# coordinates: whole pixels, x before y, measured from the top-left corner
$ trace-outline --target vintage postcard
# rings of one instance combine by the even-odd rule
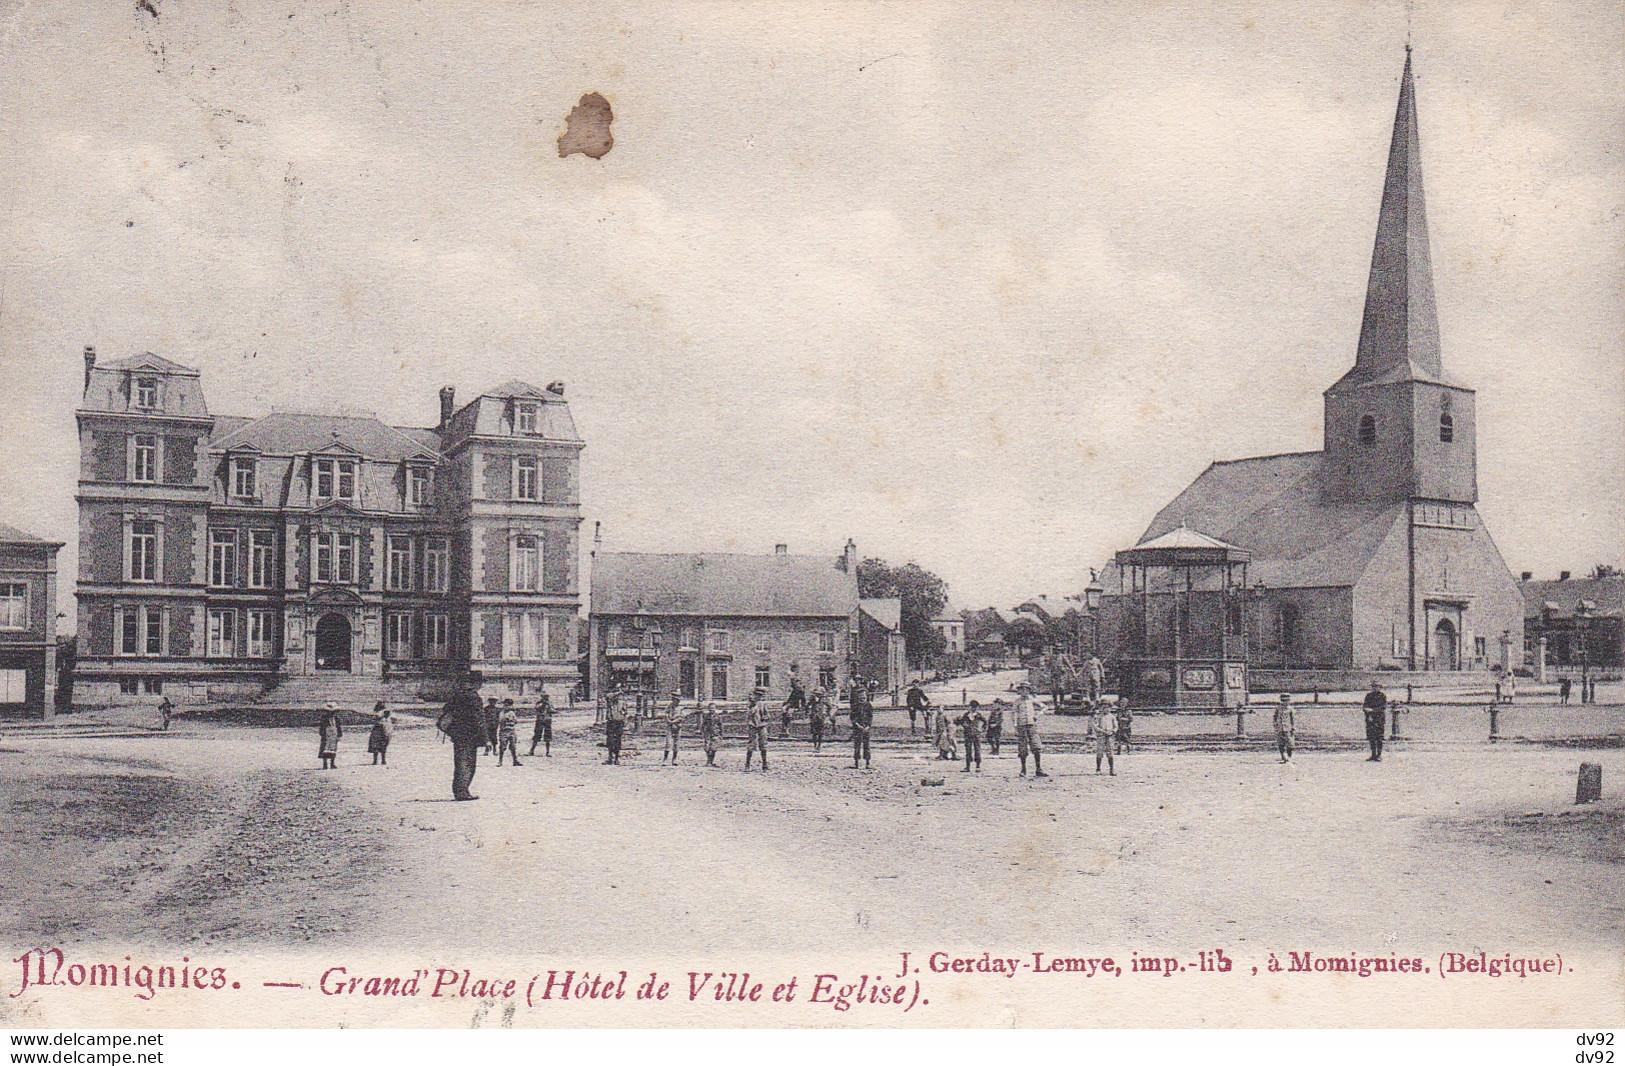
[[[369,0],[0,0],[0,1024],[9,1029],[248,1027],[1616,1027],[1625,1021],[1625,165],[1620,154],[1625,16],[1614,2],[638,4]]]

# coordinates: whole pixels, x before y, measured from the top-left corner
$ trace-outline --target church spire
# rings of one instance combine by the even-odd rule
[[[1412,377],[1442,378],[1439,331],[1432,278],[1421,169],[1410,47],[1408,42],[1373,253],[1356,363],[1349,377],[1364,381],[1397,373]]]

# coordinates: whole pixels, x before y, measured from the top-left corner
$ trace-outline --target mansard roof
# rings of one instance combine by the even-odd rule
[[[97,364],[97,369],[120,371],[150,369],[164,373],[197,377],[201,375],[197,369],[185,366],[150,352],[146,352],[133,355],[123,359]]]
[[[263,417],[246,422],[224,436],[217,434],[211,445],[219,452],[250,444],[267,454],[304,454],[348,450],[377,461],[398,461],[410,458],[437,458],[438,448],[371,417],[274,412]]]

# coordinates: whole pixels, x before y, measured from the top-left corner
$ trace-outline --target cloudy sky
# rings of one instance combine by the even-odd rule
[[[0,2],[0,396],[0,519],[67,542],[65,572],[75,567],[76,406],[85,343],[111,359],[147,349],[200,368],[215,413],[351,406],[401,424],[433,424],[438,386],[562,379],[587,442],[583,504],[613,550],[837,550],[849,535],[866,555],[915,560],[946,577],[961,607],[1071,592],[1211,460],[1320,447],[1321,391],[1352,364],[1407,27],[1403,3],[575,5],[480,2]],[[1446,370],[1478,390],[1481,509],[1512,570],[1581,570],[1625,555],[1625,245],[1621,10],[1617,3],[1416,4],[1413,25],[1423,157]],[[600,161],[556,156],[565,114],[589,90],[613,104],[615,148]]]

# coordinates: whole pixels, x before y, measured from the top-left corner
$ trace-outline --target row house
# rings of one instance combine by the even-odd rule
[[[86,349],[84,401],[78,413],[81,444],[78,703],[104,703],[144,694],[197,702],[256,697],[275,687],[283,698],[406,696],[436,689],[470,667],[515,696],[570,689],[578,676],[574,644],[578,613],[579,439],[558,382],[544,389],[512,381],[458,408],[450,386],[440,392],[440,422],[433,428],[390,426],[371,416],[277,412],[254,418],[210,415],[197,371],[148,353],[100,366]]]
[[[781,702],[797,678],[808,692],[820,686],[834,693],[846,688],[858,667],[860,610],[856,570],[856,547],[849,542],[844,553],[834,557],[793,555],[781,544],[772,555],[705,553],[665,554],[593,553],[589,654],[589,674],[594,697],[615,691],[640,692],[664,698],[675,692],[683,701],[744,702],[755,690]]]

